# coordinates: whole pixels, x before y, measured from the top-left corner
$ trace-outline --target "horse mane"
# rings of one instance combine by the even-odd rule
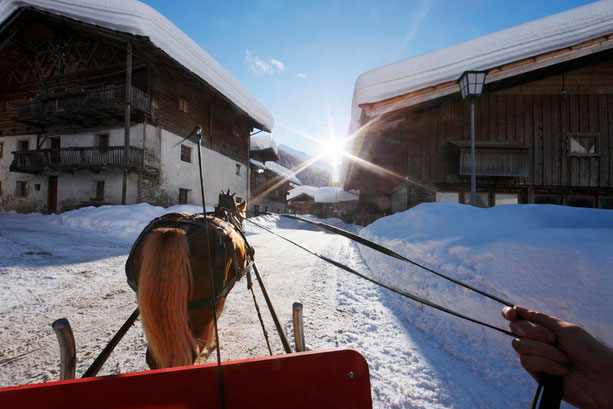
[[[189,247],[183,230],[172,228],[155,228],[143,239],[137,296],[140,310],[142,323],[153,359],[158,368],[191,365],[197,348],[189,324],[187,304],[192,286],[192,277],[189,259]],[[156,257],[144,257],[144,255],[156,255]]]

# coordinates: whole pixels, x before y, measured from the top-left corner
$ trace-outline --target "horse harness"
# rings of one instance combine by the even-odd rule
[[[237,219],[231,213],[219,208],[215,211],[206,215],[206,221],[216,234],[216,240],[213,240],[215,262],[213,268],[215,295],[210,297],[188,302],[188,310],[201,310],[213,307],[226,297],[231,288],[247,273],[251,270],[253,260],[254,250],[248,243]],[[204,228],[205,217],[201,214],[177,213],[171,213],[153,219],[141,233],[133,245],[125,267],[128,283],[133,290],[137,292],[137,285],[133,269],[133,253],[141,241],[152,229],[165,227],[172,228],[179,228],[188,233],[189,227],[193,226],[200,229]],[[231,237],[232,228],[243,237],[246,248],[247,265],[243,268],[240,264]],[[226,250],[230,255],[234,272],[234,274],[224,285],[226,255]],[[197,274],[193,270],[191,274]]]

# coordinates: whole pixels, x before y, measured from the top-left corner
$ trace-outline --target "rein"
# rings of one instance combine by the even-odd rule
[[[457,317],[486,327],[515,338],[523,338],[521,336],[462,314],[405,291],[397,289],[366,276],[347,266],[309,249],[287,238],[248,219],[253,224],[295,245],[327,262],[345,270],[364,279],[387,289],[393,292],[441,311]],[[284,217],[291,218],[317,226],[365,245],[389,256],[399,259],[417,266],[441,277],[505,305],[513,307],[514,304],[464,283],[413,261],[396,253],[391,250],[349,232],[321,222],[316,222],[290,215],[280,215]],[[529,409],[536,409],[538,403],[538,409],[560,409],[563,392],[563,380],[561,376],[552,375],[542,372],[539,376],[539,384]],[[272,215],[272,213],[263,213]]]

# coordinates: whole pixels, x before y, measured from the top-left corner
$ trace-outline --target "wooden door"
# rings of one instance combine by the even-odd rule
[[[58,176],[49,176],[48,183],[48,214],[57,213],[57,200],[58,180]]]

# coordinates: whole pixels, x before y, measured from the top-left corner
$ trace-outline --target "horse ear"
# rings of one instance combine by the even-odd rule
[[[240,211],[242,212],[245,211],[247,206],[247,202],[245,201],[244,201],[238,205],[239,212]]]

